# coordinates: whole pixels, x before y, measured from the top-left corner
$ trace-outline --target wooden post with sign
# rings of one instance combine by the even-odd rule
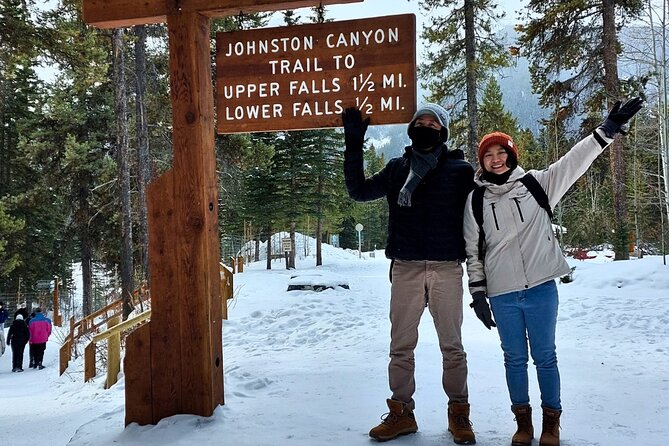
[[[286,267],[286,269],[290,269],[290,255],[292,251],[292,242],[290,237],[285,237],[281,239],[282,252],[283,250],[284,254],[285,261]]]
[[[180,413],[211,416],[216,406],[224,403],[222,349],[220,280],[219,274],[218,199],[214,150],[214,107],[210,55],[210,17],[312,6],[320,4],[352,3],[360,0],[143,0],[83,0],[84,22],[103,28],[123,27],[151,23],[168,23],[170,92],[173,111],[173,168],[150,184],[148,192],[149,230],[149,256],[152,290],[152,317],[147,329],[137,331],[138,340],[130,339],[132,358],[125,356],[126,363],[148,357],[149,370],[137,367],[126,367],[126,423],[155,424],[162,419]],[[142,398],[128,398],[133,392]]]

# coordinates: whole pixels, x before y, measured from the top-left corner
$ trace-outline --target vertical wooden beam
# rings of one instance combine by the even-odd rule
[[[120,371],[120,353],[121,347],[120,336],[120,332],[114,334],[107,339],[107,374],[105,386],[105,390],[111,388],[118,380],[118,375]],[[108,320],[107,325],[107,329],[117,325],[121,322],[121,316],[116,316]]]
[[[96,345],[93,341],[86,345],[84,352],[84,381],[87,382],[96,376],[96,363],[95,365],[96,357]]]
[[[62,375],[67,368],[69,364],[71,357],[71,348],[72,339],[71,335],[66,338],[61,347],[59,351],[59,375]]]
[[[178,413],[181,402],[180,382],[181,378],[180,356],[181,358],[180,324],[178,294],[176,287],[177,275],[177,254],[176,219],[174,205],[173,171],[168,171],[150,184],[147,189],[148,222],[149,232],[149,257],[152,293],[152,322],[150,326],[151,347],[150,354],[151,360],[148,372],[153,377],[147,384],[151,384],[152,424],[157,423],[161,419]]]
[[[137,328],[126,339],[126,354],[124,360],[125,390],[125,425],[135,422],[141,425],[153,424],[153,414],[151,386],[152,375],[151,362],[150,322]]]
[[[62,326],[62,320],[59,307],[59,282],[60,280],[58,276],[54,276],[55,285],[53,295],[53,322],[55,326]]]
[[[222,343],[221,334],[221,306],[219,290],[219,270],[218,201],[214,147],[214,103],[211,71],[209,18],[196,13],[175,13],[168,15],[170,62],[170,89],[173,108],[173,169],[149,186],[149,245],[152,292],[151,357],[153,422],[178,413],[190,413],[202,416],[211,416],[216,406],[223,403]]]
[[[184,394],[181,413],[192,413],[203,416],[210,416],[218,405],[223,404],[223,384],[222,339],[218,265],[220,256],[218,222],[218,182],[216,177],[214,96],[212,80],[210,38],[210,19],[198,13],[168,14],[168,25],[170,45],[170,80],[173,109],[174,178],[177,226],[178,231],[183,231],[178,255],[179,279],[182,355],[182,390]]]

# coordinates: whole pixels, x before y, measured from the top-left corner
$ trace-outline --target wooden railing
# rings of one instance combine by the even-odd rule
[[[142,311],[139,315],[120,323],[123,301],[119,299],[75,322],[74,318],[70,318],[70,332],[63,342],[60,349],[59,372],[61,376],[66,370],[74,352],[77,343],[84,335],[93,335],[92,339],[84,349],[84,379],[86,383],[96,376],[96,350],[98,342],[107,341],[107,376],[106,389],[114,384],[120,368],[120,350],[121,342],[129,332],[144,323],[149,321],[151,313],[150,309]],[[220,291],[222,306],[222,319],[227,319],[227,301],[233,297],[233,278],[234,270],[220,262]],[[150,290],[143,284],[133,294],[133,305],[141,307],[150,300]],[[105,331],[99,332],[102,326],[106,327]],[[243,258],[238,265],[243,265]],[[240,267],[239,272],[243,272],[243,267]]]
[[[119,317],[115,317],[109,320],[108,328],[104,331],[95,335],[85,348],[84,355],[84,381],[87,382],[96,376],[96,347],[99,342],[107,340],[107,375],[105,388],[109,388],[117,382],[117,378],[120,371],[121,345],[121,341],[123,333],[128,331],[147,321],[151,315],[151,310],[149,309],[134,317],[121,322]]]
[[[104,307],[84,317],[78,321],[75,321],[74,317],[70,317],[70,331],[62,343],[59,354],[59,372],[61,376],[67,368],[70,360],[75,352],[76,345],[80,338],[87,335],[92,335],[100,331],[100,328],[104,326],[109,327],[109,321],[113,318],[122,316],[123,304],[122,298],[113,301]],[[133,293],[133,306],[142,305],[150,299],[150,293],[147,287],[143,285],[136,289]]]

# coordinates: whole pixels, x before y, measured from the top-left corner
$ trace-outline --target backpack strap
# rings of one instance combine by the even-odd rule
[[[485,256],[485,235],[483,227],[483,198],[485,190],[485,186],[478,186],[473,191],[471,204],[474,217],[479,228],[478,251],[479,259],[482,263]]]
[[[546,192],[534,176],[527,172],[524,176],[519,179],[519,180],[528,190],[533,196],[541,208],[542,207],[548,214],[550,219],[553,220],[553,215]]]

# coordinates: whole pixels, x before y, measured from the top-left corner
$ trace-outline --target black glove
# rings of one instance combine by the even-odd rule
[[[642,107],[643,100],[638,97],[626,101],[621,107],[621,101],[617,101],[612,108],[604,122],[599,126],[603,130],[607,137],[612,138],[618,133],[625,135],[627,133],[622,128],[622,126],[629,122]]]
[[[473,308],[477,316],[489,330],[493,327],[496,327],[496,323],[494,321],[492,317],[490,307],[487,301],[486,297],[485,292],[481,291],[473,292],[473,301],[470,305],[471,308]]]
[[[367,117],[363,122],[360,110],[354,107],[346,108],[342,115],[342,121],[344,129],[346,150],[353,151],[361,151],[364,143],[365,134],[370,121],[370,117]]]

